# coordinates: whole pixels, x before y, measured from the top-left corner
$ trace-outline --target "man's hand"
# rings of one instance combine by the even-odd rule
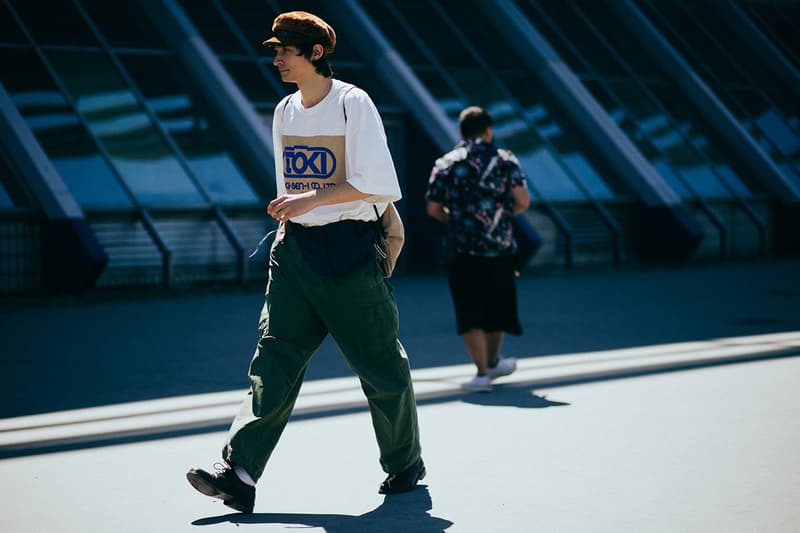
[[[308,191],[308,192],[297,194],[285,194],[278,197],[271,201],[267,208],[267,214],[280,222],[282,222],[306,213],[317,206],[315,191]]]
[[[271,201],[267,208],[267,214],[281,222],[304,214],[318,206],[336,204],[366,199],[372,196],[361,192],[346,182],[335,187],[314,190],[298,194],[284,194]]]

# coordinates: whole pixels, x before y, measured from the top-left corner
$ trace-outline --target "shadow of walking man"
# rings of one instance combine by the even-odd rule
[[[467,394],[461,397],[461,401],[472,404],[488,406],[510,406],[522,408],[544,408],[570,405],[569,403],[554,401],[548,399],[544,396],[540,396],[526,388],[517,386],[511,386],[495,385],[493,391],[487,394],[483,393],[473,393]]]
[[[237,513],[198,519],[191,523],[197,526],[213,525],[227,522],[238,524],[261,524],[284,525],[288,527],[319,527],[328,533],[383,533],[395,531],[413,531],[417,533],[442,533],[454,523],[445,519],[431,516],[429,512],[432,508],[432,502],[427,486],[421,485],[416,489],[408,493],[386,496],[382,504],[373,510],[358,516],[333,514],[273,513],[261,513],[245,514]]]

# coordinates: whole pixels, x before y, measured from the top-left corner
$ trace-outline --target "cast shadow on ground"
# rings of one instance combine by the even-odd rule
[[[526,387],[502,385],[495,385],[491,393],[469,393],[461,397],[462,402],[479,405],[490,406],[509,406],[523,408],[544,408],[571,405],[568,403],[550,400],[543,396],[538,395]]]
[[[359,515],[284,513],[258,513],[248,514],[236,513],[198,519],[191,523],[197,526],[215,525],[226,522],[237,524],[282,524],[288,527],[321,527],[328,533],[379,533],[389,531],[412,531],[416,533],[442,533],[454,523],[442,518],[430,516],[429,512],[433,507],[428,487],[421,484],[417,489],[405,494],[386,496],[382,504],[373,510]]]

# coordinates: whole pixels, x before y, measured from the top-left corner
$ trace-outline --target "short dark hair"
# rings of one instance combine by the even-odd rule
[[[483,108],[476,106],[470,106],[461,111],[459,115],[459,128],[463,139],[471,139],[479,136],[485,132],[488,128],[492,126],[492,119],[490,114]]]
[[[307,58],[315,67],[317,73],[329,78],[333,76],[333,71],[328,60],[327,55],[325,52],[316,60],[312,60],[313,45],[318,43],[307,44],[307,43],[295,44],[298,51],[298,55],[301,55]]]

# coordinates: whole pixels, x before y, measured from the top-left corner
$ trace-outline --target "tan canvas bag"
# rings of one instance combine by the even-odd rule
[[[404,227],[402,221],[394,203],[389,203],[382,216],[378,216],[379,228],[379,238],[380,242],[375,245],[377,251],[381,258],[381,266],[385,277],[391,277],[404,243]],[[377,217],[378,213],[377,208],[373,206]]]

